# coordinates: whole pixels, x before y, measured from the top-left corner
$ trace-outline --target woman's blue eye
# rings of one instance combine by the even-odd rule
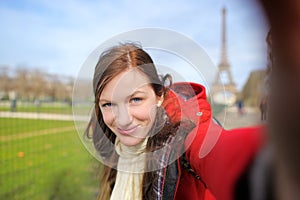
[[[112,105],[112,103],[105,103],[100,106],[106,108],[113,106]]]
[[[131,100],[133,103],[137,103],[143,100],[141,99],[143,98],[134,97],[136,98],[132,98]]]

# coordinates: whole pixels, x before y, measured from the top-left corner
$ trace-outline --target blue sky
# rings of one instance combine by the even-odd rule
[[[73,76],[77,76],[81,66],[92,51],[105,41],[117,34],[139,28],[155,27],[169,29],[183,34],[192,39],[204,48],[217,67],[220,57],[221,29],[221,10],[224,5],[227,9],[227,29],[228,55],[234,80],[240,89],[245,82],[251,70],[266,68],[266,48],[265,39],[267,27],[259,9],[253,4],[246,0],[167,0],[146,0],[140,1],[126,0],[122,1],[116,0],[109,1],[99,0],[67,0],[63,1],[55,0],[13,0],[0,0],[0,36],[1,40],[0,51],[0,65],[8,65],[12,67],[25,66],[32,68],[38,68],[46,72]]]

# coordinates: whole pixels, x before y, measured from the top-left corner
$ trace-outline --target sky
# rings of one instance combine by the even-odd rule
[[[267,58],[265,38],[268,28],[258,6],[246,0],[147,0],[140,1],[128,0],[113,0],[109,1],[101,0],[67,0],[63,1],[57,0],[0,0],[0,36],[1,40],[0,51],[0,65],[7,65],[14,68],[21,66],[40,70],[49,73],[76,77],[80,71],[81,67],[91,53],[100,45],[114,36],[124,32],[142,28],[158,28],[171,30],[187,36],[201,46],[211,59],[215,66],[218,66],[220,59],[221,35],[221,9],[225,6],[227,10],[227,53],[234,81],[239,89],[244,85],[251,71],[266,68]]]

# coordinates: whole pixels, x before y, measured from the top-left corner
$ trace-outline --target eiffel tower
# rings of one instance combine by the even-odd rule
[[[235,96],[236,96],[237,92],[236,85],[233,81],[232,75],[230,69],[230,65],[228,61],[227,54],[226,30],[226,9],[225,6],[222,10],[222,35],[221,54],[221,58],[220,62],[218,66],[218,70],[214,81],[212,85],[211,90],[213,94],[219,94],[220,97],[220,93],[228,92]],[[227,81],[225,83],[224,80],[225,76],[227,77]]]

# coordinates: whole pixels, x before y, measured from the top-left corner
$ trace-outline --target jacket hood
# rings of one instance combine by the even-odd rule
[[[211,118],[211,108],[209,104],[206,99],[206,92],[205,87],[199,84],[190,82],[180,82],[178,83],[174,83],[165,97],[162,107],[166,110],[166,112],[172,122],[178,122],[184,120],[191,120],[197,125]]]

